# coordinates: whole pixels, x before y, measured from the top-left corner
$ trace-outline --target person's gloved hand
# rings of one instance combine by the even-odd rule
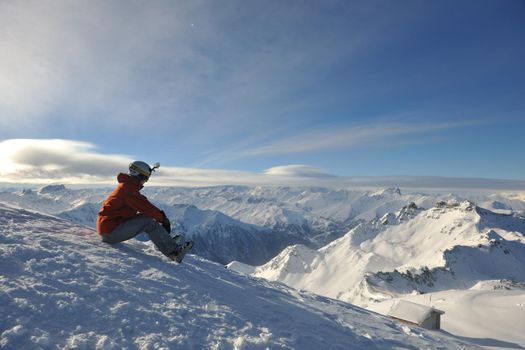
[[[161,224],[168,233],[171,233],[171,225],[170,221],[167,217],[163,211],[162,212],[163,216],[163,220]]]

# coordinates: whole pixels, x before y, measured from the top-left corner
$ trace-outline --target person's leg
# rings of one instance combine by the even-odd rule
[[[130,239],[145,231],[146,228],[151,225],[155,220],[149,217],[140,214],[122,223],[109,234],[102,235],[102,241],[108,243],[117,243],[125,241]]]
[[[153,224],[145,228],[145,232],[146,232],[151,240],[156,246],[164,255],[168,256],[175,251],[178,247],[175,240],[171,236],[163,227],[161,224],[154,220]]]
[[[102,236],[102,240],[107,243],[119,243],[130,239],[136,236],[142,232],[146,232],[151,240],[163,254],[168,256],[171,253],[178,247],[169,234],[162,226],[162,225],[152,218],[140,214],[122,223],[114,230],[110,233]]]

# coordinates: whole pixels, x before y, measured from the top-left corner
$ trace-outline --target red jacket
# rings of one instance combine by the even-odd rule
[[[97,230],[101,235],[111,233],[119,224],[136,216],[139,212],[156,220],[162,223],[164,216],[160,209],[150,203],[148,199],[139,192],[142,187],[139,180],[121,172],[117,177],[119,184],[107,198],[102,205],[98,213],[97,222]]]

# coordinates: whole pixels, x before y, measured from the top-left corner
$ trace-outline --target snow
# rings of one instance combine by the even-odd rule
[[[64,347],[97,348],[310,348],[308,339],[318,347],[326,348],[320,339],[334,339],[335,348],[344,348],[349,343],[359,347],[412,348],[455,347],[459,339],[490,348],[525,348],[523,337],[525,262],[525,195],[518,193],[475,194],[406,193],[396,188],[371,190],[331,189],[312,187],[257,187],[225,186],[202,188],[145,188],[143,192],[169,215],[175,230],[193,237],[198,243],[192,254],[179,266],[167,261],[147,242],[132,241],[112,247],[102,244],[92,229],[98,208],[111,189],[72,190],[58,184],[38,190],[5,190],[0,193],[0,213],[0,314],[9,315],[0,326],[0,347],[13,348]],[[384,319],[345,302],[349,302],[386,314],[395,300],[405,300],[446,311],[441,325],[445,332],[429,333]],[[17,208],[15,206],[44,212],[55,217]],[[206,259],[222,263],[230,262],[227,269]],[[443,334],[455,334],[451,337],[440,338]]]
[[[202,214],[222,225],[236,225],[245,231],[247,224],[257,227],[261,233],[272,231],[283,236],[286,245],[301,243],[312,247],[319,248],[342,236],[357,225],[380,219],[398,211],[412,202],[419,208],[431,208],[439,201],[471,199],[487,205],[481,207],[493,208],[490,203],[497,201],[504,212],[522,212],[525,208],[525,200],[518,195],[504,194],[465,195],[447,194],[428,194],[416,192],[403,192],[397,188],[362,190],[349,188],[331,189],[316,187],[283,187],[261,186],[257,187],[225,186],[198,188],[164,187],[154,187],[146,186],[142,191],[155,204],[168,213],[173,213],[169,220],[176,221],[181,215],[181,210],[173,209],[179,206],[193,206],[203,212],[221,213],[223,217],[218,215]],[[94,217],[105,197],[111,192],[112,188],[72,189],[59,185],[50,185],[37,190],[5,190],[0,193],[0,200],[25,208],[63,217],[78,223],[94,228],[95,222]],[[184,214],[185,220],[189,219],[190,226],[185,226],[190,232],[192,221],[188,214]],[[194,229],[198,235],[203,234],[201,225]],[[196,218],[195,223],[201,223],[205,221]],[[199,215],[199,211],[191,211],[194,215]],[[207,257],[212,258],[208,251]]]
[[[393,299],[370,305],[368,309],[387,315],[392,304],[400,300],[406,300],[432,307],[436,307],[445,312],[441,319],[441,327],[445,332],[450,333],[488,349],[500,349],[525,348],[525,327],[523,323],[525,319],[525,289],[506,290],[505,288],[493,290],[477,287],[467,290],[452,290],[413,296],[404,296],[399,299]]]
[[[218,187],[189,189],[169,189],[159,190],[154,188],[146,189],[146,193],[155,200],[169,204],[176,204],[185,203],[194,205],[203,210],[208,209],[219,211],[239,221],[263,227],[289,232],[294,230],[302,234],[318,236],[319,243],[326,244],[326,239],[330,232],[339,237],[362,220],[369,220],[378,218],[389,212],[396,211],[411,202],[424,206],[433,205],[435,201],[433,197],[417,194],[402,194],[399,189],[389,189],[378,191],[369,191],[346,189],[331,189],[311,187],[255,187],[222,186]]]
[[[409,213],[404,209],[358,226],[339,239],[318,250],[313,250],[303,247],[288,248],[265,265],[255,267],[251,275],[285,283],[290,286],[371,308],[379,301],[387,302],[399,298],[409,300],[413,295],[434,293],[442,291],[474,288],[494,279],[507,279],[513,281],[525,281],[525,220],[522,216],[495,213],[479,207],[470,201],[458,200],[439,201],[435,207],[426,210],[414,209]],[[517,317],[499,317],[495,315],[506,315],[507,308],[499,309],[494,301],[491,308],[484,306],[483,317],[479,318],[477,310],[461,307],[478,328],[445,327],[449,332],[471,338],[483,346],[492,344],[523,343],[525,330]],[[476,329],[492,328],[491,322],[496,319],[499,323],[499,331],[493,332],[495,341],[484,342],[478,339],[483,334]],[[453,323],[456,316],[463,317],[455,312],[450,313],[440,305],[436,307],[447,312],[445,319]],[[495,298],[491,291],[485,293],[487,298]],[[522,332],[508,331],[514,329],[518,324]],[[381,311],[386,315],[392,303],[389,308]],[[516,301],[514,305],[521,305],[522,301]],[[514,293],[523,293],[525,286],[521,286],[521,292]],[[465,299],[466,304],[471,303],[470,299]]]
[[[340,301],[289,288],[282,284],[248,277],[231,271],[217,264],[189,254],[180,266],[164,258],[150,243],[134,240],[112,246],[104,244],[93,230],[58,218],[0,203],[0,311],[2,318],[0,325],[0,347],[7,349],[52,348],[97,349],[203,349],[320,349],[368,349],[403,348],[454,349],[475,348],[469,342],[441,332],[431,332],[416,328],[411,329],[390,319]]]
[[[247,275],[252,273],[255,272],[255,268],[251,265],[245,264],[242,263],[237,261],[234,261],[226,265],[227,268],[233,271],[239,272],[239,273]]]
[[[403,300],[396,300],[392,305],[387,315],[393,317],[415,323],[420,324],[424,321],[430,316],[432,312],[436,312],[443,315],[443,311],[430,307]]]
[[[269,262],[255,269],[254,276],[281,281],[291,286],[364,306],[375,298],[371,294],[378,293],[379,298],[415,291],[433,291],[449,288],[469,287],[481,280],[500,278],[513,278],[525,281],[525,246],[522,242],[525,236],[525,220],[520,217],[491,213],[467,201],[457,202],[443,202],[427,210],[412,209],[412,216],[408,215],[405,208],[392,215],[389,224],[379,224],[373,221],[350,230],[345,236],[316,251],[305,247],[288,248]]]
[[[49,185],[42,187],[39,191],[40,194],[50,194],[57,193],[59,194],[66,191],[66,189],[65,185],[61,184],[57,184],[59,185]]]
[[[146,187],[143,191],[153,203],[165,211],[172,222],[173,228],[200,241],[198,254],[221,263],[227,263],[236,260],[252,264],[260,264],[268,261],[289,244],[303,244],[318,248],[339,237],[366,219],[380,217],[390,210],[397,210],[412,200],[420,204],[434,201],[431,197],[411,194],[403,195],[399,190],[365,191],[342,189],[336,190],[312,187],[261,187],[219,186],[206,188],[186,188]],[[36,191],[28,190],[0,192],[0,200],[25,208],[56,215],[74,222],[94,228],[96,215],[104,198],[108,195],[111,189],[70,189],[62,185],[50,185]],[[215,242],[209,238],[218,235],[229,238]],[[227,242],[228,247],[218,247],[220,241]],[[240,242],[235,249],[230,249],[235,241]]]

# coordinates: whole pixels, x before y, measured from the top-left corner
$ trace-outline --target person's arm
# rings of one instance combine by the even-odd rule
[[[144,196],[139,193],[131,193],[126,196],[125,200],[128,205],[132,208],[141,213],[145,215],[153,218],[158,221],[162,223],[164,221],[165,217],[164,213],[154,205]]]

